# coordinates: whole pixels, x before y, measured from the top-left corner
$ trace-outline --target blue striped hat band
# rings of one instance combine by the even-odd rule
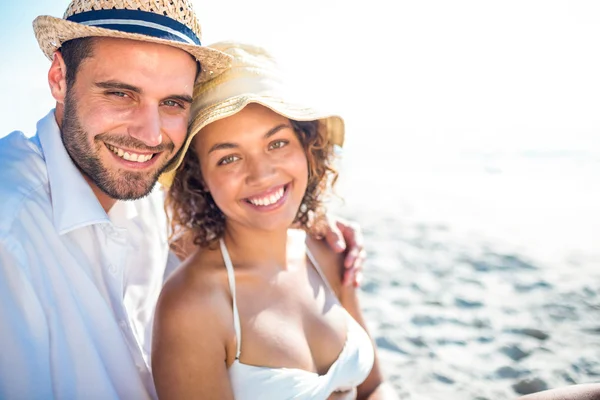
[[[108,29],[129,33],[142,34],[156,38],[180,42],[192,45],[201,45],[200,39],[189,27],[169,17],[151,12],[138,10],[116,9],[109,9],[105,10],[94,10],[76,14],[69,16],[67,20],[89,26],[93,26]]]

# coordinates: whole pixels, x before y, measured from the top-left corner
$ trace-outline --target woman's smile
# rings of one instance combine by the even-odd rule
[[[288,197],[290,183],[284,185],[280,185],[263,192],[257,195],[254,195],[243,200],[247,205],[258,211],[271,211],[280,208],[284,204]]]

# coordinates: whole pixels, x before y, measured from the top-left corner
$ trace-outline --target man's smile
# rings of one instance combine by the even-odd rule
[[[119,157],[125,160],[130,161],[141,163],[144,163],[152,159],[157,153],[149,153],[135,152],[131,150],[127,150],[105,143],[108,149],[110,150]]]

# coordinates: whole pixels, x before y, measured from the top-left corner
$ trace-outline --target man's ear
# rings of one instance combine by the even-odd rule
[[[53,55],[53,59],[48,74],[48,80],[52,95],[59,104],[64,104],[65,99],[67,91],[66,74],[66,67],[64,60],[60,51],[55,51]]]

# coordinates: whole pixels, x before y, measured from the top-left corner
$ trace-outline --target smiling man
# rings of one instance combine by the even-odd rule
[[[0,199],[0,315],[0,398],[146,398],[155,396],[149,369],[149,339],[154,306],[163,282],[169,254],[162,193],[154,188],[158,177],[180,149],[187,133],[194,83],[210,79],[229,67],[229,56],[200,45],[200,27],[188,1],[77,1],[70,3],[64,19],[42,16],[34,20],[34,30],[42,51],[52,60],[47,79],[57,107],[38,122],[36,135],[28,139],[20,132],[14,132],[0,141]]]
[[[152,319],[156,301],[167,273],[180,262],[169,252],[162,191],[155,189],[156,180],[179,153],[186,136],[194,84],[217,76],[229,67],[230,56],[200,45],[200,27],[188,0],[73,0],[62,19],[43,15],[34,21],[34,30],[43,53],[52,61],[47,78],[57,107],[38,122],[36,135],[30,138],[17,131],[0,140],[0,359],[0,398],[58,398],[139,399],[156,397],[149,367]],[[361,239],[351,227],[341,226],[350,245],[348,264],[360,263]]]
[[[184,51],[163,45],[142,42],[133,46],[130,40],[107,38],[101,39],[87,38],[90,55],[80,64],[76,79],[65,81],[65,62],[60,52],[55,55],[49,74],[49,80],[53,95],[57,102],[55,117],[59,124],[65,148],[106,210],[118,199],[138,199],[149,194],[160,174],[185,140],[196,70],[195,61]],[[66,44],[69,53],[80,49],[72,49]]]

